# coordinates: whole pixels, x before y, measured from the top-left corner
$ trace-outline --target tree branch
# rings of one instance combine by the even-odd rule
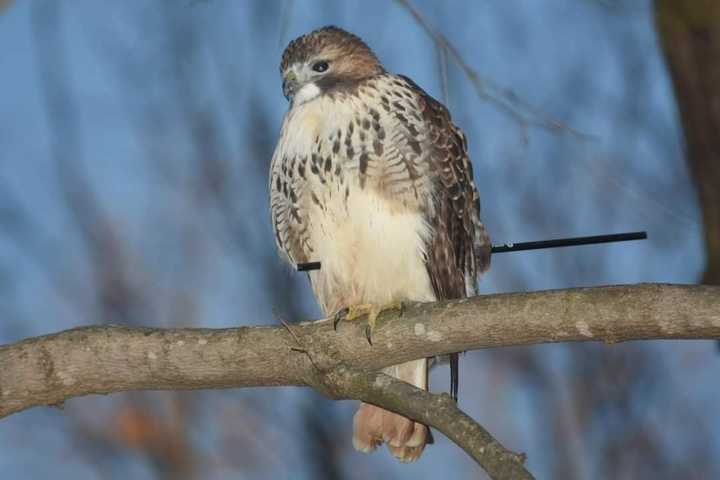
[[[461,445],[463,435],[476,442],[476,449],[466,442],[463,446],[478,460],[479,445],[495,444],[493,438],[458,410],[452,412],[444,396],[422,393],[380,374],[367,372],[414,359],[479,348],[567,341],[602,341],[606,343],[650,339],[720,339],[720,286],[643,284],[480,296],[457,301],[407,305],[401,318],[393,311],[382,314],[373,333],[373,346],[364,339],[364,322],[342,322],[336,333],[329,321],[303,322],[290,327],[244,327],[228,329],[169,329],[108,327],[84,327],[30,339],[0,347],[0,418],[37,405],[54,405],[76,396],[145,389],[188,389],[286,385],[307,385],[336,397],[361,399],[393,410],[437,428]],[[519,458],[499,447],[498,452],[512,456]]]
[[[432,427],[446,435],[449,439],[462,448],[485,470],[492,479],[518,480],[535,478],[524,468],[525,455],[508,450],[480,425],[458,408],[457,404],[447,393],[432,394],[380,372],[367,372],[339,365],[321,376],[320,382],[326,389],[316,387],[334,398],[343,399],[358,399],[396,412]]]

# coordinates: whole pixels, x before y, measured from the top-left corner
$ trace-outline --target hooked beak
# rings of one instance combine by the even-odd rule
[[[289,102],[293,97],[296,92],[298,87],[298,83],[296,74],[291,70],[286,76],[283,81],[283,93],[285,97]]]

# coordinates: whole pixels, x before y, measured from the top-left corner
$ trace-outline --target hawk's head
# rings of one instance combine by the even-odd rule
[[[284,51],[280,68],[283,79],[283,92],[293,105],[299,105],[327,92],[353,88],[360,81],[378,75],[384,71],[376,56],[359,37],[334,26],[326,26],[293,40]]]

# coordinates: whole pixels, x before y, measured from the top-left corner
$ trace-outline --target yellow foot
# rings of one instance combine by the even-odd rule
[[[368,319],[368,324],[365,331],[368,342],[372,346],[372,332],[375,326],[377,318],[384,310],[399,309],[401,317],[404,310],[404,306],[402,302],[395,302],[383,306],[372,304],[361,304],[349,306],[338,311],[335,315],[333,325],[336,331],[338,323],[342,321],[350,321],[367,315]]]

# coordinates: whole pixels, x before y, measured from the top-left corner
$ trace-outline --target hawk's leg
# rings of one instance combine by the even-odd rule
[[[339,310],[335,315],[333,323],[335,330],[339,322],[344,321],[350,321],[365,316],[368,318],[368,324],[365,331],[368,342],[372,346],[372,332],[375,326],[377,318],[383,311],[397,309],[401,317],[404,310],[404,304],[400,301],[385,305],[363,304],[353,305]]]

